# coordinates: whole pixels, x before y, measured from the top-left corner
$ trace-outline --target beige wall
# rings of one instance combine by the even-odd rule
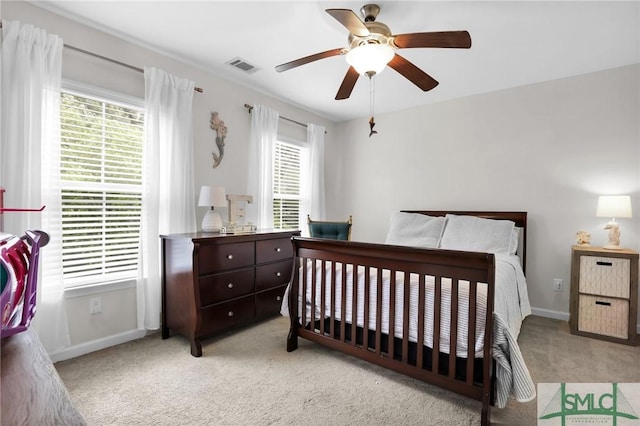
[[[329,214],[339,217],[353,214],[353,239],[384,242],[391,212],[401,209],[516,210],[529,212],[528,257],[527,274],[530,298],[538,313],[563,318],[568,318],[569,304],[570,252],[578,229],[592,233],[594,245],[603,245],[607,239],[607,232],[603,228],[608,219],[595,217],[597,198],[599,194],[631,194],[634,218],[620,220],[623,246],[640,250],[640,170],[639,83],[640,67],[636,65],[606,71],[484,94],[376,117],[378,134],[369,139],[366,119],[340,123],[337,128],[340,138],[326,150],[334,159],[327,159],[331,181],[326,184],[331,197]],[[565,290],[561,294],[552,290],[552,278],[563,278]]]

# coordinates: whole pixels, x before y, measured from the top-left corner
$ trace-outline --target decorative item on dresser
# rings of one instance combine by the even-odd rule
[[[198,206],[202,206],[211,207],[205,214],[202,221],[202,230],[205,232],[220,232],[223,225],[219,213],[214,210],[214,207],[226,207],[226,192],[224,187],[218,186],[202,186],[201,189],[198,202]]]
[[[570,327],[571,333],[635,346],[638,342],[637,335],[638,262],[639,254],[631,249],[619,249],[612,251],[599,247],[572,246],[572,253],[570,307]]]
[[[300,234],[298,230],[286,231],[260,231],[250,234],[226,235],[216,235],[197,233],[161,235],[163,271],[162,294],[162,339],[168,338],[171,330],[190,338],[192,355],[198,357],[202,355],[201,340],[215,333],[271,316],[279,312],[284,291],[291,276],[293,257],[291,238]]]

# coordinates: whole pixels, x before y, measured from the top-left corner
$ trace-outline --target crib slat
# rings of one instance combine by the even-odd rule
[[[311,289],[311,305],[310,309],[311,309],[310,315],[311,319],[311,330],[315,330],[315,324],[316,302],[316,284],[317,280],[316,276],[317,264],[317,260],[313,258],[312,262]]]
[[[473,384],[474,370],[475,348],[476,332],[476,322],[477,300],[477,286],[480,285],[476,282],[470,283],[469,296],[468,317],[469,315],[468,324],[468,340],[467,344],[468,346],[467,357],[466,382],[469,384]]]
[[[320,322],[319,326],[320,332],[323,336],[325,333],[325,323],[324,318],[325,320],[326,296],[326,288],[327,286],[322,283],[326,283],[326,273],[327,261],[322,259],[321,263],[320,298],[320,316],[319,318]]]
[[[408,363],[409,341],[409,311],[408,307],[410,306],[410,282],[411,274],[405,271],[404,276],[404,283],[403,287],[404,291],[403,300],[403,323],[402,346],[402,354],[401,359],[403,363]]]
[[[433,331],[432,371],[437,374],[439,374],[439,357],[438,355],[440,351],[440,336],[442,293],[441,285],[442,287],[441,277],[439,275],[435,277],[434,290],[434,308]]]
[[[418,300],[418,318],[417,339],[417,343],[416,366],[421,368],[424,364],[423,365],[424,353],[424,345],[425,323],[425,275],[421,273],[419,277]]]
[[[300,258],[301,260],[302,270],[300,274],[302,281],[302,288],[298,291],[302,292],[297,296],[303,300],[307,299],[306,298],[307,291],[308,285],[308,279],[307,275],[308,265],[309,259],[305,258]],[[306,325],[307,313],[307,303],[301,303],[301,323],[304,329]],[[298,310],[298,299],[293,302],[295,304],[294,308]]]
[[[332,338],[335,338],[335,321],[336,305],[335,307],[336,301],[336,262],[332,262],[331,267],[331,284],[330,315],[329,320],[330,318],[330,334]]]
[[[346,342],[346,310],[347,276],[347,271],[348,265],[344,263],[340,263],[342,272],[341,283],[341,310],[340,333],[342,343]]]
[[[383,281],[382,274],[383,270],[380,268],[378,268],[377,278],[376,301],[376,325],[375,340],[376,354],[381,355],[381,339],[382,309],[382,279]]]
[[[396,300],[396,270],[391,270],[390,284],[389,289],[390,293],[389,298],[389,317],[388,322],[389,326],[388,335],[388,354],[390,359],[394,359],[394,353],[395,347],[394,343],[395,329],[395,322]]]
[[[368,340],[369,318],[369,312],[370,290],[370,270],[369,266],[365,266],[364,297],[364,311],[363,334],[363,347],[365,350],[368,349]]]
[[[354,263],[353,267],[352,282],[351,281],[352,291],[352,307],[351,330],[351,345],[356,347],[357,323],[357,278],[360,266]]]
[[[449,350],[449,377],[451,378],[455,377],[455,373],[457,349],[458,325],[458,301],[459,279],[453,278],[451,285],[451,302],[450,304],[451,308],[450,327]]]

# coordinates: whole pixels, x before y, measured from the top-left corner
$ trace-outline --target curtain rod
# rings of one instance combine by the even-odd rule
[[[63,47],[72,50],[97,58],[119,65],[144,74],[144,69],[123,62],[101,55],[79,48],[65,43],[63,43]],[[203,89],[199,87],[194,87],[194,91],[201,93],[203,93]],[[2,22],[0,19],[0,28],[2,28]]]
[[[130,69],[144,74],[144,69],[123,62],[101,55],[67,44],[64,44],[64,47],[87,55],[107,61]],[[194,91],[201,93],[203,93],[203,89],[199,87],[194,87]]]
[[[296,124],[303,127],[307,128],[308,126],[307,124],[294,120],[283,116],[279,116],[280,119]],[[245,103],[244,106],[248,111],[250,113],[252,112],[253,106],[250,105]],[[327,134],[327,131],[325,130],[324,134]]]

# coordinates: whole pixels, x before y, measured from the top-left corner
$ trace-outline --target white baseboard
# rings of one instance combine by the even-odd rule
[[[569,322],[570,314],[566,312],[554,311],[545,309],[537,308],[532,307],[532,314],[538,316],[550,318]],[[640,322],[637,326],[636,333],[640,335]]]
[[[532,307],[532,314],[538,316],[555,319],[565,321],[569,321],[570,316],[568,312],[564,312],[556,311],[545,309]]]
[[[51,359],[54,363],[73,358],[106,348],[144,337],[148,333],[144,330],[131,330],[126,332],[125,332],[69,347],[49,355]]]

